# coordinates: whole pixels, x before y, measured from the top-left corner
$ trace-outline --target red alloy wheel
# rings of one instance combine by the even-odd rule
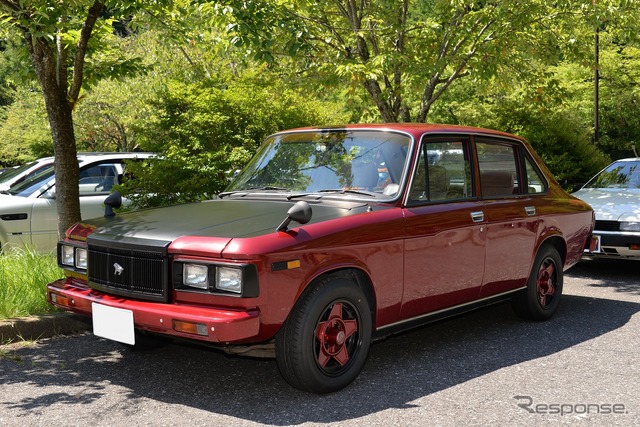
[[[358,311],[349,302],[341,301],[328,306],[323,312],[317,325],[315,331],[315,347],[316,361],[319,367],[327,374],[333,375],[340,374],[348,365],[358,348],[359,333],[359,320]]]
[[[556,276],[556,266],[554,260],[550,258],[546,258],[542,263],[538,274],[537,285],[537,290],[539,305],[544,308],[551,304],[555,298],[557,277]]]

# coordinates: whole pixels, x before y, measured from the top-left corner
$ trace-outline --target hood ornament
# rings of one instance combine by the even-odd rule
[[[120,265],[118,263],[114,263],[113,265],[114,269],[114,275],[118,276],[122,276],[121,275],[124,270],[124,268]]]

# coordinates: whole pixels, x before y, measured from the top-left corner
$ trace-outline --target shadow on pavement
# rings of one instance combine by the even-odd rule
[[[592,280],[592,283],[587,286],[598,288],[611,288],[618,292],[628,293],[636,295],[640,295],[640,276],[638,273],[640,266],[640,261],[609,259],[596,259],[592,260],[583,260],[571,269],[567,271],[566,275],[579,278]]]
[[[391,408],[412,407],[412,401],[506,367],[554,354],[619,328],[640,310],[639,303],[567,295],[557,316],[545,323],[525,322],[516,317],[508,304],[502,304],[393,337],[373,345],[368,362],[359,378],[348,388],[330,395],[318,396],[300,392],[288,386],[281,378],[274,360],[258,360],[233,357],[205,349],[175,345],[149,352],[129,352],[116,343],[100,339],[88,334],[71,338],[46,340],[33,347],[22,348],[0,356],[0,384],[24,383],[56,389],[56,393],[15,401],[4,395],[0,404],[25,414],[44,412],[49,405],[88,403],[106,397],[105,386],[112,384],[122,387],[127,395],[125,411],[135,411],[137,401],[142,398],[190,407],[260,423],[279,425],[301,424],[307,422],[328,423],[354,419]],[[572,274],[591,274],[589,264],[573,269]],[[84,390],[78,394],[62,393],[59,389]]]

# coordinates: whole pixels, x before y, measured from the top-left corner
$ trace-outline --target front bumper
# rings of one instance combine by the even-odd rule
[[[120,309],[129,310],[133,313],[134,325],[136,329],[142,330],[164,335],[207,342],[228,344],[250,342],[252,337],[256,337],[260,331],[260,313],[258,309],[246,310],[233,310],[221,308],[201,307],[183,304],[172,304],[125,299],[121,297],[115,297],[92,289],[71,279],[61,279],[47,285],[47,298],[50,303],[64,310],[92,317],[92,303]],[[200,334],[184,332],[176,329],[176,324],[188,324],[207,325],[199,329]]]
[[[613,258],[619,258],[640,259],[640,233],[634,232],[608,231],[594,230],[592,235],[599,237],[600,241],[600,250],[597,252],[586,252],[585,255],[590,257]]]

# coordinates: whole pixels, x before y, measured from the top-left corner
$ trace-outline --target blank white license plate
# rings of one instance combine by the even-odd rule
[[[111,307],[92,302],[93,333],[97,336],[132,345],[136,344],[135,343],[133,311],[129,310]]]

